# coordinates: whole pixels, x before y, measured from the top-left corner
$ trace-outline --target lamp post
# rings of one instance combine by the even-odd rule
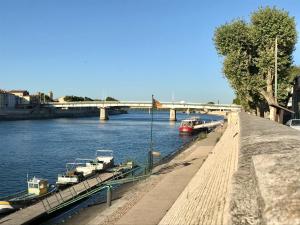
[[[274,73],[275,77],[274,76],[275,80],[275,86],[274,84],[275,88],[274,86],[275,92],[274,90],[275,94],[275,99],[276,103],[278,103],[277,100],[278,95],[277,91],[278,87],[277,81],[278,77],[277,72],[277,50],[278,52],[277,45],[277,36],[275,39],[275,75]]]

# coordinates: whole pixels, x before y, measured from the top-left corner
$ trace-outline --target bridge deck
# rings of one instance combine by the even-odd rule
[[[118,101],[81,101],[77,102],[50,102],[42,104],[43,107],[54,108],[65,108],[88,107],[96,107],[100,108],[113,107],[118,107],[141,108],[152,108],[152,102],[138,102]],[[161,106],[158,108],[165,109],[202,109],[213,110],[236,111],[240,111],[241,107],[239,105],[231,104],[205,104],[201,103],[175,102],[161,102]]]
[[[0,222],[1,225],[17,225],[27,223],[41,216],[46,213],[50,209],[58,206],[61,204],[70,200],[74,197],[87,191],[87,189],[91,189],[97,185],[106,181],[112,178],[116,174],[110,173],[101,173],[95,177],[88,179],[83,182],[77,184],[64,190],[54,194],[39,202],[26,208],[19,210],[1,219]]]

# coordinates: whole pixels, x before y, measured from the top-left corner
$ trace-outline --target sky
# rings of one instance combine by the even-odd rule
[[[149,101],[153,93],[158,100],[166,101],[209,102],[231,103],[235,95],[222,74],[222,59],[216,52],[213,41],[213,34],[217,27],[236,18],[249,19],[250,14],[261,6],[274,6],[288,11],[296,20],[298,34],[300,30],[300,0],[276,0],[272,1],[256,0],[212,0],[208,1],[192,0],[12,0],[0,0],[0,90],[25,89],[33,93],[40,91],[44,92],[53,91],[55,97],[70,95],[85,96],[102,99],[108,96],[112,96],[120,100],[137,101]],[[298,40],[294,54],[294,63],[300,66],[300,45]]]

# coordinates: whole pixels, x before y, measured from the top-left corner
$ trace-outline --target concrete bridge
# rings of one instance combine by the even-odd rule
[[[108,114],[107,110],[111,107],[124,107],[146,109],[152,109],[152,102],[150,101],[141,102],[135,101],[80,101],[78,102],[64,102],[66,103],[51,102],[43,104],[43,107],[53,108],[66,108],[64,109],[73,108],[96,107],[100,109],[100,120],[108,120]],[[161,102],[161,106],[160,109],[170,109],[170,121],[176,121],[176,110],[184,110],[188,113],[193,110],[196,110],[202,113],[208,113],[222,115],[226,115],[226,113],[234,111],[240,111],[241,107],[239,105],[229,104],[206,104],[200,103],[166,102]]]

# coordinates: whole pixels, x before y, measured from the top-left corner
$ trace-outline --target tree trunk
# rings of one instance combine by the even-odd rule
[[[257,109],[256,107],[257,112],[257,116],[264,118],[265,108],[264,102],[260,101],[259,101],[257,105]]]
[[[274,107],[270,105],[277,105],[277,103],[275,97],[274,97],[272,92],[270,92],[262,90],[261,93],[264,97],[268,104],[270,112],[270,120],[275,121],[277,121],[277,109]],[[268,91],[272,90],[269,84],[267,89],[270,90]]]
[[[259,106],[256,106],[256,116],[260,116],[260,110]]]
[[[270,113],[270,120],[275,121],[277,121],[277,109],[274,107],[269,105]]]

